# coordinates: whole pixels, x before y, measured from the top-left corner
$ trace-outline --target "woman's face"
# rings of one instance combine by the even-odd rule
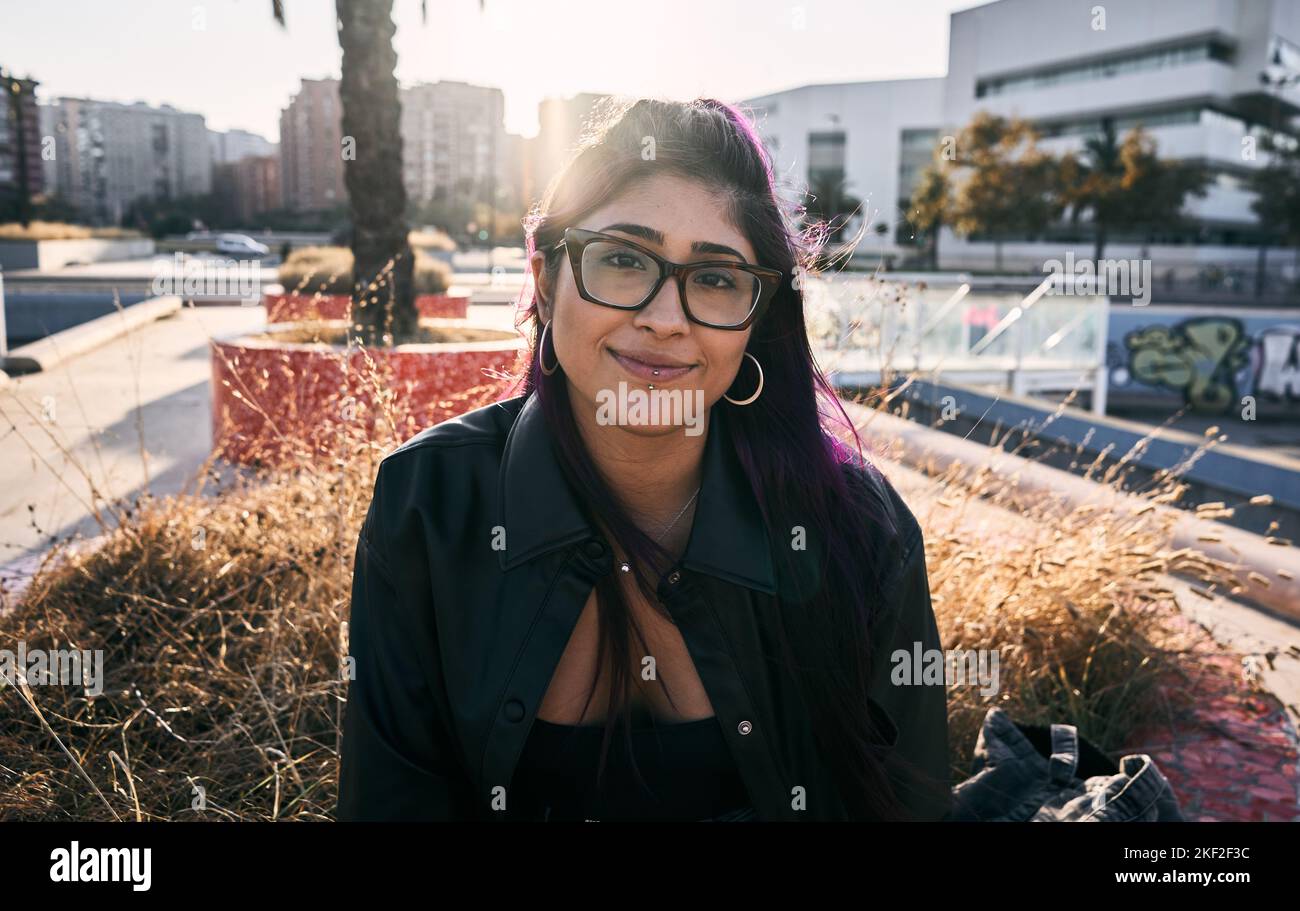
[[[617,310],[580,298],[566,250],[552,288],[543,271],[544,252],[538,251],[529,262],[541,297],[538,304],[543,325],[550,321],[551,348],[566,376],[574,406],[599,419],[623,383],[629,396],[653,396],[650,386],[661,393],[659,419],[618,421],[630,431],[654,436],[679,429],[683,420],[668,418],[669,393],[680,391],[686,423],[690,423],[689,410],[698,403],[706,412],[732,384],[740,369],[752,327],[739,331],[705,327],[686,319],[676,280],[665,281],[651,302],[638,311]],[[705,185],[674,175],[659,175],[638,182],[613,201],[581,218],[575,226],[625,238],[677,263],[728,259],[758,265],[750,241],[726,219],[724,202]],[[705,251],[691,252],[694,243],[711,244]],[[745,383],[741,394],[748,395],[753,387]]]

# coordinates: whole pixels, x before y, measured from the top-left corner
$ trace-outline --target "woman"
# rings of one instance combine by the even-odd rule
[[[351,681],[342,748],[339,819],[603,819],[776,820],[941,819],[949,810],[946,691],[893,672],[895,663],[941,647],[928,592],[921,529],[885,478],[823,426],[851,423],[811,358],[796,273],[804,237],[789,232],[768,159],[750,124],[736,109],[711,99],[685,104],[643,100],[610,108],[529,219],[533,350],[521,395],[424,430],[383,460],[357,548],[350,633]]]

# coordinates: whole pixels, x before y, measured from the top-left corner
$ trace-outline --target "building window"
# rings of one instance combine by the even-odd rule
[[[1148,129],[1169,126],[1200,123],[1207,109],[1200,106],[1181,107],[1128,114],[1113,119],[1116,132],[1121,135],[1139,126]],[[1076,135],[1092,135],[1102,132],[1102,120],[1098,118],[1083,118],[1069,120],[1040,122],[1034,125],[1041,137],[1048,138]],[[1225,115],[1218,115],[1226,121],[1235,119]]]
[[[1141,51],[1080,64],[1070,64],[1043,68],[1032,72],[1010,76],[980,79],[976,84],[975,97],[985,97],[1052,88],[1058,86],[1187,65],[1208,60],[1230,63],[1232,59],[1232,48],[1226,43],[1216,40],[1201,40],[1192,43],[1154,50]]]
[[[842,180],[844,176],[845,162],[846,134],[842,131],[809,132],[808,178],[810,183],[816,183],[818,178]]]

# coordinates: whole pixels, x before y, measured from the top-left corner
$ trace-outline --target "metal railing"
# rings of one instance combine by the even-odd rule
[[[1094,410],[1104,414],[1106,381],[1105,357],[1109,302],[1104,295],[1071,293],[1049,277],[1027,292],[977,287],[958,276],[935,276],[919,281],[841,273],[809,281],[804,288],[810,337],[819,363],[840,386],[877,385],[899,375],[915,374],[959,383],[998,386],[1018,395],[1049,391],[1090,390]]]

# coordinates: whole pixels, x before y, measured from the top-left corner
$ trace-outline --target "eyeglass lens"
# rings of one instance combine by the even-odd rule
[[[605,303],[633,308],[643,302],[659,278],[659,264],[640,251],[613,241],[593,240],[584,249],[581,261],[583,283],[588,293]],[[734,325],[744,322],[758,298],[760,287],[758,276],[738,268],[710,266],[691,272],[686,279],[686,306],[697,319],[718,325]]]

